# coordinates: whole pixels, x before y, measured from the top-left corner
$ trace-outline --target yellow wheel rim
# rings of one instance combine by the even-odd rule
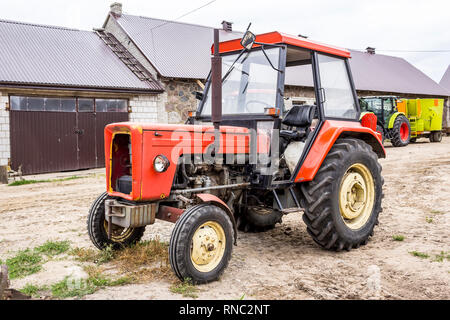
[[[133,232],[134,228],[124,228],[117,226],[113,224],[112,229],[111,241],[118,243],[122,243],[122,242],[126,241],[126,239],[130,237],[130,236]],[[104,222],[104,227],[107,234],[108,234],[108,223],[105,219]]]
[[[339,193],[339,203],[341,215],[345,223],[350,229],[357,230],[363,227],[368,221],[372,213],[375,200],[375,189],[373,177],[369,169],[363,164],[358,163],[351,166],[347,171],[342,180]]]
[[[201,272],[209,272],[213,270],[218,266],[224,255],[226,246],[226,239],[224,230],[218,222],[209,221],[198,228],[194,234],[191,247],[191,261],[196,269]]]

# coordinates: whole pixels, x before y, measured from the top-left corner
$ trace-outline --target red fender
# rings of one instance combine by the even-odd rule
[[[354,121],[343,121],[327,120],[321,128],[319,133],[310,150],[294,182],[301,182],[312,181],[319,170],[326,157],[338,138],[343,137],[351,137],[360,139],[371,145],[373,150],[377,153],[378,157],[383,158],[387,157],[381,141],[381,134],[378,133],[369,128],[361,126],[361,123]]]
[[[216,196],[215,196],[211,194],[196,194],[195,196],[200,199],[203,203],[210,203],[219,207],[223,209],[227,214],[231,220],[233,225],[234,230],[235,246],[237,243],[237,232],[238,234],[237,225],[232,211],[228,206],[228,205]]]

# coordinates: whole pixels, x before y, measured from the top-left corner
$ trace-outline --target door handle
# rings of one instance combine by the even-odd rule
[[[74,133],[79,135],[83,135],[84,134],[84,130],[82,129],[75,129],[75,132]]]

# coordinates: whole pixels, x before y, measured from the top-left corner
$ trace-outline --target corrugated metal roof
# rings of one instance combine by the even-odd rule
[[[447,91],[421,71],[402,58],[378,54],[370,54],[365,52],[350,50],[352,55],[350,60],[350,64],[355,84],[357,90],[361,90],[385,92],[444,96],[448,95]],[[286,77],[286,84],[298,86],[312,86],[312,77],[310,72],[302,72],[305,66],[287,68]]]
[[[113,16],[117,20],[119,24],[163,77],[202,79],[206,78],[210,70],[211,47],[213,42],[213,28],[203,26],[163,20],[124,14],[119,17]],[[237,32],[227,32],[222,30],[220,33],[220,41],[235,39],[241,37],[243,33]]]
[[[445,89],[448,91],[448,95],[450,96],[450,64],[443,76],[439,84]]]
[[[213,28],[184,23],[123,14],[119,17],[113,16],[124,30],[163,77],[205,79],[210,69],[210,49],[213,42]],[[364,52],[351,50],[352,56],[350,62],[357,90],[364,90],[399,93],[434,95],[447,95],[446,91],[434,81],[407,61],[401,58],[377,54],[372,55]],[[312,86],[312,76],[302,76],[300,71],[301,67],[291,67],[286,74],[286,85]],[[237,32],[229,33],[221,31],[221,41],[230,40],[240,37],[243,33]]]
[[[30,24],[10,21],[0,20],[0,84],[14,84],[48,86],[59,86],[79,88],[97,88],[108,89],[161,91],[160,85],[156,82],[152,84],[139,80],[127,67],[103,42],[94,32],[76,30],[59,27]]]

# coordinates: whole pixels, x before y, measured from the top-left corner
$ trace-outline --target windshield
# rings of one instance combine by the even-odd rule
[[[263,114],[266,108],[272,108],[276,107],[278,71],[273,68],[261,50],[254,50],[243,54],[240,58],[238,53],[233,55],[224,56],[222,69],[223,71],[224,81],[222,85],[222,112],[224,115],[245,114]],[[280,48],[273,48],[264,50],[275,68],[279,68],[279,60]],[[207,94],[201,114],[206,117],[211,115],[211,90],[208,90]]]

